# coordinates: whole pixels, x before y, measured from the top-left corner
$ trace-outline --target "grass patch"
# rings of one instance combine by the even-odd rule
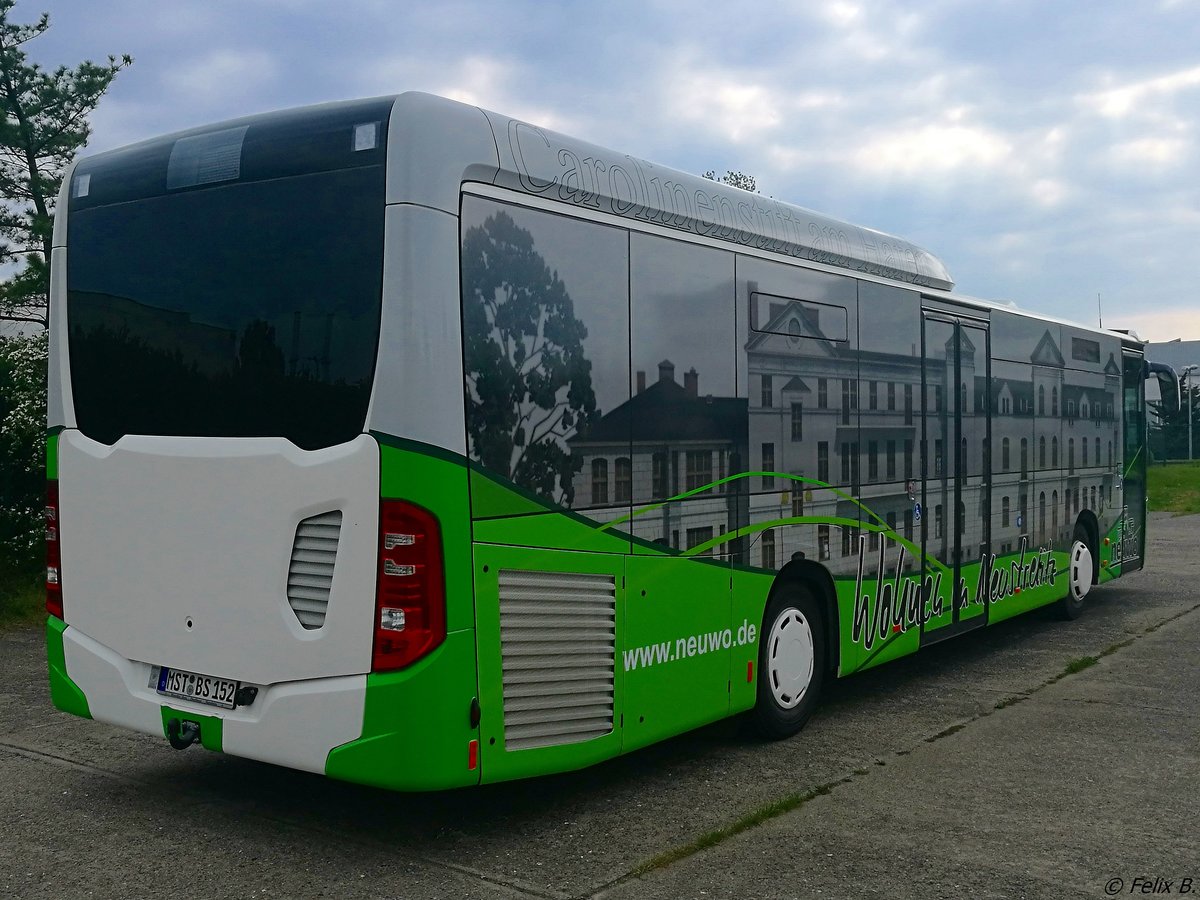
[[[24,624],[33,624],[43,621],[45,617],[45,603],[44,574],[42,567],[21,570],[0,572],[0,628],[8,626]]]
[[[1115,643],[1111,645],[1100,653],[1098,657],[1104,657],[1112,654],[1130,645],[1134,642],[1135,638],[1130,638],[1123,641]]]
[[[1028,697],[1023,695],[1017,695],[1005,698],[999,701],[994,705],[994,709],[999,710],[1015,705],[1028,699]]]
[[[753,827],[797,809],[812,799],[829,794],[834,788],[851,780],[854,776],[865,774],[865,770],[858,770],[852,775],[814,788],[808,791],[792,794],[749,813],[727,825],[703,834],[691,842],[657,855],[631,870],[629,876],[638,877],[656,869],[660,869],[718,844]]]
[[[1069,661],[1062,674],[1064,676],[1075,674],[1084,670],[1094,665],[1098,662],[1098,657],[1094,656],[1085,656]]]
[[[970,722],[962,722],[950,726],[934,735],[924,738],[925,742],[931,743],[954,734],[966,728]]]
[[[1150,510],[1172,512],[1178,515],[1200,513],[1200,462],[1148,466],[1147,483]]]

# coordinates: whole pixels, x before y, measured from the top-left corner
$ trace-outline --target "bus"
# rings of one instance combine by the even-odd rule
[[[53,236],[47,466],[47,638],[52,701],[59,709],[171,741],[404,792],[443,789],[579,769],[732,715],[743,715],[771,739],[799,732],[827,683],[1049,603],[1075,618],[1091,589],[1144,566],[1146,506],[1143,343],[1136,339],[961,295],[938,257],[905,240],[597,146],[506,116],[417,92],[268,113],[158,138],[79,160],[64,179]]]

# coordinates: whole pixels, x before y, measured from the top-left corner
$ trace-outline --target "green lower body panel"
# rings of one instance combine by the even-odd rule
[[[483,763],[482,780],[486,783],[579,769],[618,755],[621,751],[621,712],[624,708],[624,679],[615,650],[615,636],[625,629],[624,555],[617,554],[570,552],[476,544],[475,551],[476,606]],[[581,619],[572,624],[552,625],[549,608],[544,615],[530,614],[502,623],[502,596],[511,580],[551,579],[553,596],[576,598],[565,602],[591,607],[584,598],[592,594],[603,611],[585,613],[607,620],[600,650],[579,645],[573,635],[581,631],[595,632]],[[596,701],[595,708],[576,710],[558,688],[568,685],[581,664],[592,669],[593,683],[607,682],[612,695]],[[524,682],[519,689],[534,689],[535,696],[505,694],[524,673],[540,679],[534,686]],[[578,713],[583,722],[563,722]]]
[[[47,621],[47,652],[51,698],[55,707],[65,712],[85,718],[92,718],[88,702],[83,691],[75,684],[67,673],[63,639],[63,635],[68,626],[60,619],[50,615]]]
[[[479,755],[470,746],[480,735],[470,722],[471,701],[476,697],[475,631],[467,630],[450,633],[441,647],[429,656],[399,672],[368,675],[363,730],[361,738],[333,749],[328,756],[325,773],[332,778],[395,790],[416,791],[461,787],[478,783],[480,775]]]
[[[897,576],[894,565],[878,564],[859,579],[837,581],[841,662],[840,675],[868,669],[918,650],[922,633],[930,637],[942,628],[968,627],[968,623],[992,624],[1061,599],[1067,592],[1069,554],[1047,548],[1037,548],[963,565],[956,580],[952,569],[931,566],[922,574],[919,568]]]
[[[1027,611],[1047,605],[1061,599],[1067,595],[1069,574],[1069,554],[1063,552],[1035,553],[996,560],[995,570],[1003,579],[1002,585],[994,599],[990,600],[989,621],[995,623]]]
[[[757,700],[758,651],[765,606],[775,579],[773,573],[734,569],[732,573],[733,594],[732,601],[733,608],[730,626],[734,634],[734,647],[730,661],[730,713],[744,712],[752,708]],[[754,626],[755,630],[751,638],[750,626]]]
[[[330,752],[325,771],[332,777],[401,790],[423,790],[499,781],[582,768],[752,707],[757,698],[764,609],[779,576],[805,579],[813,591],[830,586],[831,651],[838,675],[852,674],[915,652],[925,644],[1053,603],[1068,594],[1068,544],[1055,526],[1037,547],[1024,538],[1003,556],[964,546],[950,553],[945,531],[914,542],[910,520],[904,534],[896,533],[895,514],[878,514],[847,493],[813,481],[804,493],[781,494],[779,509],[758,504],[755,518],[725,495],[724,482],[754,475],[739,475],[599,521],[562,509],[462,460],[468,470],[470,535],[446,562],[460,586],[448,595],[473,599],[456,605],[458,622],[470,619],[475,629],[454,634],[436,654],[401,673],[369,676],[363,736]],[[424,473],[423,483],[447,482],[455,460],[421,463],[421,448],[397,445],[386,449],[384,470],[397,472],[395,491],[410,490],[411,472]],[[696,528],[710,535],[698,543],[677,525],[713,503],[723,503],[724,527]],[[1119,535],[1110,534],[1100,551],[1100,581],[1119,575]],[[473,728],[467,708],[478,697],[479,725]],[[923,548],[941,546],[936,556]]]
[[[1099,571],[1099,583],[1105,583],[1121,576],[1121,559],[1122,535],[1124,522],[1120,519],[1105,537],[1100,548]]]

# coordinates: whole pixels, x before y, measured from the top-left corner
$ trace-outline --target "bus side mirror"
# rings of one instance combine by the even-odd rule
[[[1163,418],[1168,418],[1178,413],[1181,407],[1180,379],[1169,365],[1158,363],[1148,363],[1146,376],[1148,380],[1153,377],[1154,381],[1152,386],[1156,386],[1158,390],[1158,398],[1160,413]],[[1147,400],[1152,400],[1148,392]]]

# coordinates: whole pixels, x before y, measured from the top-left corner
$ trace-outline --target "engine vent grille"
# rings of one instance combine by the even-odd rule
[[[504,570],[499,575],[504,731],[505,749],[517,750],[581,742],[613,731],[615,635],[615,578],[611,575]]]
[[[297,526],[288,572],[287,593],[289,604],[304,629],[313,630],[321,628],[325,622],[343,516],[340,509],[304,519]]]

